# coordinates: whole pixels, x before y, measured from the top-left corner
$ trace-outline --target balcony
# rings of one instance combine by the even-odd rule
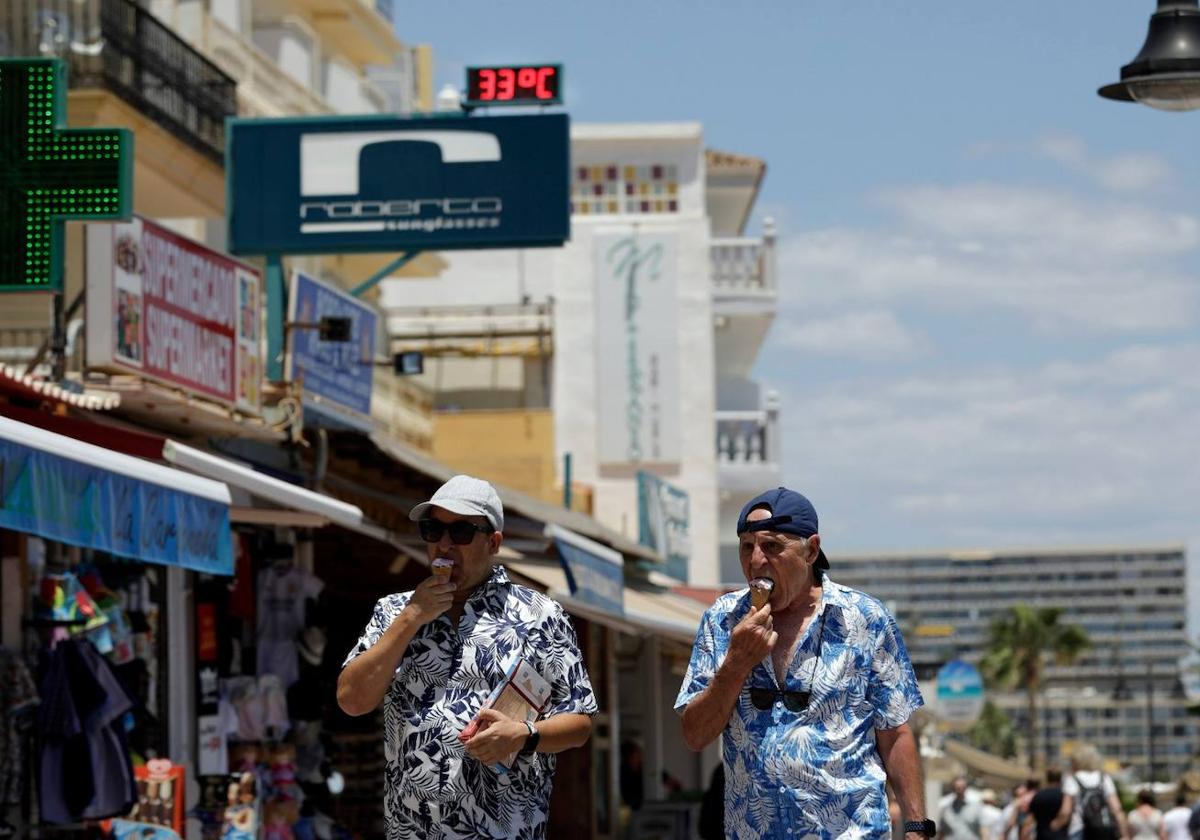
[[[716,444],[720,487],[730,491],[759,490],[778,482],[782,471],[780,453],[779,409],[777,397],[769,395],[764,409],[745,411],[716,411]]]
[[[64,57],[69,63],[69,84],[74,88],[101,88],[109,90],[171,134],[219,164],[223,163],[225,144],[225,117],[237,115],[236,82],[132,0],[83,0],[66,4],[49,0],[11,0],[0,7],[0,30],[10,35],[9,53],[20,56]]]
[[[710,262],[714,302],[719,308],[722,303],[753,302],[761,303],[768,302],[773,310],[777,292],[775,260],[775,227],[769,218],[765,223],[764,237],[712,238],[710,248]]]
[[[279,66],[258,47],[248,41],[213,16],[206,14],[200,48],[227,73],[237,81],[244,116],[278,116],[328,114],[332,109],[321,96],[280,70]]]

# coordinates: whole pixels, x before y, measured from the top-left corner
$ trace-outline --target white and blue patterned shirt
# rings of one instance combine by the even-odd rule
[[[462,840],[480,838],[514,838],[538,840],[545,837],[555,756],[543,753],[518,757],[508,774],[500,774],[467,755],[457,735],[468,725],[516,657],[524,657],[551,686],[551,696],[543,717],[566,713],[595,715],[597,706],[573,628],[559,604],[537,591],[512,583],[501,565],[468,597],[456,631],[445,614],[422,626],[409,644],[384,701],[385,807],[388,840]],[[375,644],[409,601],[412,591],[381,598],[357,646],[349,653],[346,664]]]
[[[831,581],[826,574],[822,600],[789,666],[785,686],[778,686],[770,654],[755,667],[747,679],[723,733],[723,760],[726,768],[725,829],[728,838],[888,838],[891,833],[885,790],[885,772],[875,743],[875,730],[899,727],[923,703],[901,635],[892,616],[876,599]],[[721,596],[704,614],[675,708],[681,714],[689,702],[708,687],[728,651],[732,630],[749,611],[749,591],[745,589]],[[807,711],[790,712],[779,696],[768,711],[760,711],[750,700],[750,688],[812,692]]]

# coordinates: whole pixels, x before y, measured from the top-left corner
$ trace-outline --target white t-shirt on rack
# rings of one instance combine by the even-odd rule
[[[257,671],[258,675],[273,674],[279,676],[285,689],[298,680],[297,638],[305,626],[305,608],[307,600],[318,597],[324,586],[323,582],[305,570],[289,566],[268,568],[261,571],[258,577],[257,608]]]

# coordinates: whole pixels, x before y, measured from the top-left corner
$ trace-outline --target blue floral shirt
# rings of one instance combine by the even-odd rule
[[[885,772],[875,743],[875,730],[899,727],[923,703],[905,647],[894,619],[876,599],[835,583],[825,576],[822,600],[788,668],[785,690],[812,692],[807,710],[792,713],[778,696],[770,710],[760,711],[750,700],[750,687],[779,690],[770,655],[751,671],[723,734],[723,760],[726,768],[725,829],[729,838],[829,838],[890,837],[891,830],[885,792]],[[728,651],[732,630],[750,609],[747,588],[721,596],[704,614],[675,708],[679,713],[708,687]]]
[[[495,566],[490,577],[468,599],[456,630],[445,614],[421,627],[410,643],[384,701],[385,813],[388,840],[461,840],[481,838],[515,838],[537,840],[545,837],[555,756],[543,753],[518,757],[508,774],[500,774],[467,755],[457,735],[469,724],[516,657],[524,657],[553,688],[544,717],[567,713],[594,715],[598,709],[573,628],[559,604],[539,592],[511,582],[502,566]],[[346,664],[375,644],[409,601],[412,591],[382,597],[357,646],[349,653]]]

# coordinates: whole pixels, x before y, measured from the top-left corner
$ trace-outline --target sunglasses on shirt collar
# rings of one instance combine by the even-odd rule
[[[752,704],[760,711],[769,711],[776,700],[781,699],[788,710],[794,713],[804,712],[808,707],[810,699],[810,692],[804,691],[779,690],[767,688],[749,688],[749,694]]]
[[[805,691],[782,690],[759,687],[750,687],[749,692],[750,700],[754,707],[760,711],[768,711],[777,700],[781,699],[788,710],[794,713],[798,713],[806,711],[809,705],[811,692]],[[823,651],[823,640],[825,625],[825,618],[827,610],[823,610],[821,614],[811,678],[815,685],[817,673]]]
[[[470,544],[478,533],[489,535],[496,530],[490,526],[481,526],[465,520],[459,520],[447,523],[431,518],[427,518],[418,520],[418,528],[421,538],[428,543],[438,543],[448,531],[452,543],[462,546]]]

